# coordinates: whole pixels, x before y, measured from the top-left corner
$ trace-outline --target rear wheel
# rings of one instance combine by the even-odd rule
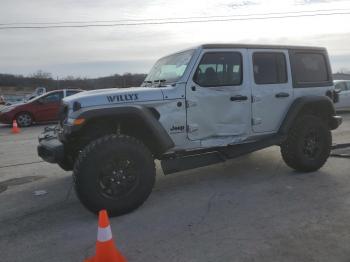
[[[154,160],[150,151],[139,141],[132,137],[120,135],[108,135],[92,142],[80,153],[74,167],[74,173],[75,187],[78,197],[86,208],[95,213],[102,209],[107,209],[112,216],[122,215],[135,209],[141,205],[148,197],[152,190],[155,180],[155,169]]]
[[[310,115],[306,115],[299,118],[292,127],[285,142],[281,146],[281,154],[286,164],[297,171],[309,172],[317,170],[323,166],[327,160],[330,154],[332,139],[330,130],[324,121],[318,117]]]
[[[33,118],[32,117],[29,113],[25,112],[21,113],[19,113],[16,117],[16,121],[19,126],[22,127],[27,127],[31,126],[33,122]]]

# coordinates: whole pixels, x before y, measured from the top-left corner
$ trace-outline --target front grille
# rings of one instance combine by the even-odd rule
[[[59,116],[58,114],[59,122],[60,126],[63,127],[63,125],[67,122],[68,116],[68,105],[67,105],[63,103],[62,103],[59,110]]]

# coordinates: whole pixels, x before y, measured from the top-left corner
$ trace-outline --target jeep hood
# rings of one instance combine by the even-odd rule
[[[102,105],[113,105],[129,103],[135,103],[159,100],[159,101],[163,100],[163,94],[160,88],[140,87],[133,87],[131,88],[121,88],[103,89],[81,92],[71,96],[67,97],[62,100],[67,104],[71,105],[76,101],[80,103],[82,107],[88,107]]]

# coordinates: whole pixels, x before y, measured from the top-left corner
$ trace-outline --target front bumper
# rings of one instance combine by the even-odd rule
[[[46,128],[44,132],[39,136],[39,144],[37,148],[38,154],[44,161],[51,163],[59,163],[63,161],[64,159],[64,146],[58,139],[57,134],[57,130],[54,128]]]
[[[342,123],[343,122],[343,118],[340,116],[332,116],[330,120],[330,123],[329,123],[331,130],[337,129]]]

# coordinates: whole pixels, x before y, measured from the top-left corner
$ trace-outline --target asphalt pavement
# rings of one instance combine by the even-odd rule
[[[338,157],[331,157],[321,170],[311,173],[296,173],[285,165],[281,158],[278,147],[272,147],[221,164],[165,176],[158,167],[156,185],[149,199],[138,209],[130,214],[111,219],[112,231],[118,247],[130,262],[158,261],[181,262],[211,261],[215,262],[244,261],[350,261],[350,171],[350,158]],[[53,261],[78,262],[93,254],[97,229],[97,218],[82,207],[72,188],[71,172],[65,172],[57,166],[43,162],[36,154],[37,137],[45,125],[22,129],[19,135],[12,135],[9,127],[0,126],[0,262],[24,261],[29,262]],[[333,133],[335,144],[350,143],[350,113],[343,113],[345,123]],[[43,194],[35,195],[36,190]]]

